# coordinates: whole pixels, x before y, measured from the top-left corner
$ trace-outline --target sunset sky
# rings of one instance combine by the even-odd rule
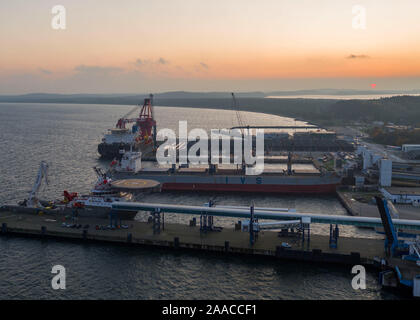
[[[14,94],[34,92],[65,93],[137,93],[179,90],[201,91],[260,90],[264,91],[327,88],[370,89],[372,83],[378,84],[376,89],[390,89],[403,90],[420,89],[420,0],[211,0],[206,1],[196,0],[82,0],[38,1],[14,0],[0,2],[0,94]],[[51,27],[52,9],[56,4],[66,7],[66,30],[55,30]],[[353,5],[363,5],[366,9],[366,29],[353,29]]]

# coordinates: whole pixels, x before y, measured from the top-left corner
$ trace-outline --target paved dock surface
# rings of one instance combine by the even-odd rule
[[[350,214],[355,216],[370,217],[380,218],[380,214],[376,205],[372,204],[363,203],[353,198],[353,194],[351,192],[347,192],[337,191],[337,194],[342,203]],[[410,205],[395,205],[399,213],[399,219],[416,220],[420,220],[420,208],[417,208]]]
[[[409,280],[413,280],[416,276],[420,275],[420,270],[419,266],[416,265],[416,262],[409,260],[403,260],[396,258],[390,258],[389,257],[388,262],[390,266],[395,268],[397,265],[402,275],[403,279]]]
[[[102,230],[96,230],[96,226],[105,226],[109,225],[109,220],[86,217],[79,217],[77,224],[82,224],[81,229],[62,227],[63,222],[70,223],[70,219],[57,214],[53,215],[47,214],[39,215],[15,214],[8,212],[0,212],[0,224],[2,233],[38,236],[48,236],[66,239],[73,239],[125,243],[129,242],[133,244],[210,251],[269,256],[291,259],[332,262],[350,264],[359,263],[372,264],[375,257],[380,258],[384,256],[384,241],[379,239],[352,238],[340,237],[338,241],[338,249],[329,248],[329,236],[310,234],[310,241],[302,241],[301,236],[285,236],[279,237],[279,232],[269,231],[260,232],[254,246],[250,245],[249,233],[226,228],[219,232],[215,231],[201,232],[198,226],[193,227],[186,225],[165,223],[164,229],[157,234],[153,234],[153,223],[134,221],[123,221],[121,225],[127,225],[128,229]],[[292,248],[281,248],[282,243],[288,243]],[[90,227],[85,229],[86,224]]]

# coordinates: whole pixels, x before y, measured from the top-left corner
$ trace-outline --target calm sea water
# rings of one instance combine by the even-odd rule
[[[377,283],[375,274],[368,273],[367,290],[357,292],[351,288],[351,276],[349,268],[298,263],[266,261],[202,254],[175,253],[170,251],[139,248],[17,238],[1,237],[0,242],[0,299],[238,299],[391,299],[399,297],[381,291]],[[0,186],[0,203],[14,202],[26,197],[31,188],[41,160],[47,160],[50,164],[50,184],[41,194],[47,198],[58,198],[64,189],[80,192],[88,192],[95,177],[92,166],[108,166],[107,162],[99,160],[97,146],[107,128],[113,127],[118,118],[131,109],[126,106],[43,104],[15,104],[5,103],[0,105]],[[143,201],[198,205],[213,199],[219,204],[249,205],[252,199],[259,206],[296,208],[299,212],[313,212],[329,214],[347,214],[335,197],[288,196],[246,195],[164,193],[148,195]],[[208,130],[213,128],[230,127],[235,124],[236,114],[231,111],[183,108],[156,107],[157,126],[176,129],[178,120],[187,120],[190,128],[200,127]],[[244,122],[256,125],[294,124],[295,120],[257,113],[243,113]],[[67,272],[67,289],[59,292],[51,289],[51,267],[57,264],[65,265]],[[374,232],[347,227],[339,231],[342,236],[379,237]],[[190,217],[179,215],[165,215],[166,221],[187,223]],[[216,224],[230,228],[235,219],[217,218]],[[328,226],[313,226],[312,233],[328,233]],[[136,217],[140,220],[148,218],[140,214]]]

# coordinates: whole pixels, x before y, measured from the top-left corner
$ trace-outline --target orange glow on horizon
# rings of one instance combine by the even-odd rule
[[[252,0],[215,0],[211,2],[183,0],[144,2],[127,0],[122,4],[107,0],[97,1],[62,0],[62,4],[67,8],[67,29],[60,31],[53,30],[50,25],[51,13],[50,2],[37,3],[18,0],[0,4],[0,38],[2,45],[0,52],[0,83],[7,83],[9,76],[21,77],[29,75],[46,79],[69,79],[69,83],[77,84],[77,77],[102,74],[108,76],[111,81],[122,81],[122,73],[126,82],[142,77],[148,79],[190,79],[193,85],[195,79],[278,79],[411,77],[420,76],[420,43],[416,40],[420,32],[420,24],[418,17],[420,2],[416,0],[401,0],[398,4],[359,0],[360,5],[365,5],[368,14],[366,30],[355,30],[352,26],[352,0],[337,1],[326,0],[319,4],[314,1],[262,0],[257,2]]]

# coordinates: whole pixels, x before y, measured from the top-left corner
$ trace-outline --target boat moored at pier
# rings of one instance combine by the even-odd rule
[[[137,118],[130,118],[130,116],[140,108],[140,106],[136,106],[128,113],[118,120],[115,128],[109,129],[102,139],[102,141],[98,146],[98,152],[103,158],[110,159],[122,157],[121,156],[123,152],[131,150],[137,151],[142,150],[152,150],[155,144],[156,128],[156,122],[154,119],[152,100],[152,94],[150,98],[146,98]],[[133,124],[131,128],[127,128],[126,125],[131,123]]]
[[[245,167],[232,165],[227,168],[222,166],[212,165],[205,167],[176,167],[174,164],[171,168],[165,167],[142,167],[141,158],[141,153],[135,152],[128,152],[123,155],[121,160],[112,162],[109,175],[115,179],[149,179],[159,181],[162,185],[162,191],[202,191],[225,192],[270,193],[295,194],[322,194],[335,193],[337,187],[341,182],[341,178],[333,172],[321,172],[317,169],[305,171],[298,171],[292,170],[291,158],[289,154],[288,170],[276,170],[270,169],[264,170],[262,174],[256,175],[246,175]]]
[[[85,195],[80,195],[74,192],[63,191],[63,199],[51,201],[37,198],[37,194],[41,187],[43,181],[48,184],[47,176],[48,166],[46,162],[42,162],[33,188],[28,198],[16,204],[1,206],[1,211],[9,211],[14,213],[31,214],[38,214],[42,213],[49,214],[58,214],[64,217],[69,216],[76,217],[81,216],[101,218],[108,218],[111,212],[118,213],[119,218],[123,220],[133,220],[137,213],[137,211],[118,212],[112,209],[112,203],[123,201],[131,201],[133,197],[131,193],[117,191],[112,185],[112,180],[100,169],[95,167],[94,169],[97,175],[97,180],[93,188],[89,194]]]

